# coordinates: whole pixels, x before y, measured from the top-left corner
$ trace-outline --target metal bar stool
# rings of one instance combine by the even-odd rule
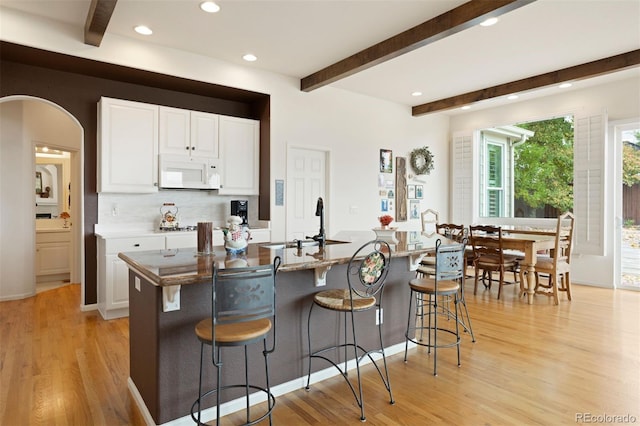
[[[316,293],[309,311],[307,330],[308,334],[309,368],[306,389],[310,390],[311,362],[314,358],[323,359],[338,369],[350,388],[361,412],[361,421],[365,421],[364,403],[360,370],[360,366],[364,358],[368,357],[375,367],[389,395],[391,405],[395,403],[392,394],[382,337],[382,322],[378,319],[377,324],[380,347],[370,350],[364,348],[358,343],[355,314],[373,309],[380,309],[385,281],[389,270],[391,257],[391,249],[386,242],[379,240],[373,240],[360,247],[348,262],[347,277],[348,288],[327,290]],[[312,313],[315,306],[336,312],[343,313],[344,329],[344,341],[312,352],[311,345],[311,323]],[[353,349],[353,358],[356,366],[357,378],[357,391],[348,376],[347,364],[349,349]],[[372,354],[382,354],[384,374],[374,358]],[[339,354],[340,350],[344,350],[343,357],[344,367],[340,366]],[[352,341],[348,337],[348,329],[347,325],[350,320]]]
[[[211,395],[216,395],[216,425],[220,420],[221,391],[233,388],[243,388],[246,400],[246,425],[256,424],[268,417],[271,425],[271,416],[275,403],[275,397],[271,391],[269,383],[268,355],[275,351],[276,314],[275,306],[275,275],[281,262],[280,257],[275,257],[273,264],[250,267],[220,269],[213,267],[212,316],[201,321],[195,327],[196,336],[201,341],[199,384],[198,398],[191,407],[191,417],[198,425],[205,424],[201,422],[202,399]],[[221,384],[223,365],[221,347],[244,346],[244,384]],[[249,384],[249,364],[247,346],[262,340],[266,383],[266,387]],[[204,345],[212,346],[212,363],[216,369],[217,376],[216,387],[203,394],[202,387],[204,352]],[[249,400],[250,389],[265,393],[268,407],[266,412],[257,418],[251,419]],[[272,338],[271,348],[267,348],[267,338],[270,334]]]
[[[460,322],[459,318],[460,288],[464,275],[465,263],[464,254],[466,242],[466,238],[461,243],[442,245],[440,240],[436,241],[435,270],[433,276],[416,278],[409,282],[410,292],[409,310],[405,338],[405,363],[407,359],[408,345],[409,341],[419,345],[427,347],[429,355],[433,347],[434,369],[432,374],[437,375],[437,349],[456,346],[458,365],[460,367],[460,337],[459,328]],[[438,316],[447,316],[451,313],[447,311],[438,310],[438,299],[448,295],[454,299],[455,329],[450,329],[438,324]],[[426,326],[423,317],[418,319],[419,310],[412,307],[413,301],[418,299],[417,294],[423,295],[423,303],[427,305],[428,311],[425,315],[429,318]],[[438,335],[443,333],[453,335],[455,340],[438,344]],[[427,332],[427,342],[423,342],[422,331]],[[416,337],[416,331],[420,331],[420,337]],[[424,308],[420,311],[424,312]]]

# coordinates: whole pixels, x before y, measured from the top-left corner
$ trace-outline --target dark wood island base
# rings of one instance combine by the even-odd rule
[[[196,249],[164,250],[119,254],[129,267],[130,389],[148,422],[163,424],[188,416],[198,393],[199,343],[194,332],[195,325],[202,319],[211,315],[211,271],[213,262],[220,267],[237,257],[228,256],[222,247],[217,247],[213,256],[197,256]],[[277,318],[276,329],[276,350],[270,357],[270,379],[276,395],[305,387],[307,368],[307,316],[314,293],[321,289],[346,287],[346,263],[361,244],[375,237],[373,232],[352,232],[342,234],[350,243],[321,248],[317,246],[275,250],[253,243],[242,258],[252,265],[270,263],[277,254],[283,262],[276,279]],[[393,247],[392,263],[383,297],[383,339],[386,348],[404,343],[409,293],[406,283],[416,275],[412,267],[419,257],[435,245],[435,239],[418,236],[418,242],[407,244],[407,233],[398,233],[400,242]],[[335,341],[342,331],[338,315],[323,313],[312,316],[315,348]],[[222,355],[225,364],[223,382],[239,383],[243,374],[242,348],[224,348]],[[358,320],[372,324],[370,335],[361,338],[364,347],[376,344],[375,311],[359,316]],[[215,385],[214,368],[209,362],[203,376],[205,387]],[[250,369],[250,382],[264,383],[264,372],[259,370],[260,363],[256,362],[255,372]],[[316,288],[317,269],[326,268],[326,286]],[[261,356],[259,344],[250,348],[249,359],[259,361]],[[240,398],[240,394],[229,393],[222,396],[225,403]],[[313,363],[313,372],[327,369],[329,364]],[[211,358],[210,350],[205,349],[205,357]],[[314,330],[325,330],[322,336]]]

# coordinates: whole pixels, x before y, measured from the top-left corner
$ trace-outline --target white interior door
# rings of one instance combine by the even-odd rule
[[[320,226],[320,218],[315,215],[318,197],[323,197],[325,208],[325,234],[330,235],[327,221],[329,204],[326,197],[327,157],[327,152],[321,150],[289,147],[287,157],[287,172],[286,197],[287,201],[286,216],[286,238],[288,242],[294,239],[303,239],[317,234]]]

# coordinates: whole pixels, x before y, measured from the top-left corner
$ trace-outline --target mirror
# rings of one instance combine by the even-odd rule
[[[48,149],[40,146],[36,147],[35,162],[34,189],[36,209],[36,219],[55,219],[59,217],[62,212],[68,212],[70,205],[69,193],[70,153],[56,150]]]

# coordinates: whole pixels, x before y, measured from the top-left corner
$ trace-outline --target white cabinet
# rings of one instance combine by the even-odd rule
[[[97,188],[98,192],[137,193],[147,193],[158,192],[158,106],[142,103],[102,97],[99,103],[98,110],[98,165]]]
[[[159,110],[159,154],[170,154],[205,157],[210,158],[218,158],[218,115],[214,114],[161,106]]]
[[[157,250],[165,248],[165,236],[152,236],[115,238],[98,238],[98,255],[97,259],[98,267],[98,310],[104,319],[110,319],[128,316],[129,297],[128,286],[129,288],[128,268],[125,262],[118,258],[117,254],[121,252],[128,252],[148,250]]]
[[[195,111],[191,111],[191,117],[190,121],[191,133],[190,135],[192,155],[205,156],[209,158],[219,158],[219,116],[215,114]]]
[[[166,249],[192,248],[197,247],[197,232],[186,232],[184,233],[168,233],[166,236]],[[261,243],[270,242],[270,229],[264,228],[257,229],[250,229],[251,237],[250,243]],[[218,229],[213,231],[213,246],[220,246],[224,245],[224,235],[222,231]]]
[[[70,230],[60,230],[60,232],[46,231],[48,232],[36,232],[36,276],[59,274],[70,274],[71,248]]]
[[[221,186],[219,193],[223,195],[258,195],[259,191],[259,121],[248,119],[226,116],[219,116],[219,137],[221,168]]]
[[[166,235],[166,249],[171,249],[190,248],[197,247],[197,232],[187,232],[185,233],[173,233],[169,235]]]

